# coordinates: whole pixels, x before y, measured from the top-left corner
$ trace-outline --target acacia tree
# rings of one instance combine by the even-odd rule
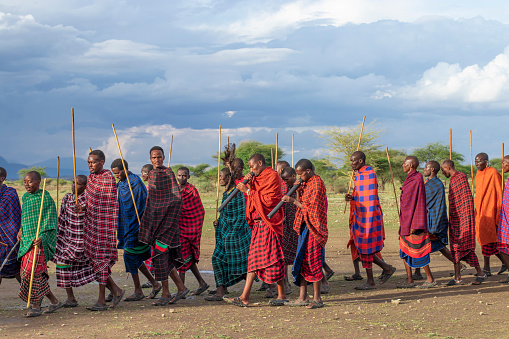
[[[276,148],[275,144],[264,144],[261,142],[254,140],[242,142],[237,147],[235,153],[235,157],[242,159],[245,165],[244,171],[246,174],[249,170],[247,166],[249,158],[255,153],[259,153],[264,156],[267,164],[269,167],[271,164],[271,149],[274,158],[275,158],[276,154]],[[285,154],[282,149],[278,147],[277,156],[278,159],[274,159],[276,163],[278,160],[282,159]],[[215,155],[215,159],[217,159],[217,155]]]
[[[46,167],[28,167],[30,168],[25,168],[21,169],[18,171],[18,175],[21,180],[25,177],[28,172],[34,171],[39,172],[39,173],[43,178],[47,176],[46,170],[45,172]]]
[[[417,157],[422,165],[423,165],[432,160],[436,161],[440,163],[444,160],[450,158],[450,149],[449,145],[445,145],[438,142],[430,143],[423,147],[414,150],[413,155]],[[464,156],[461,154],[454,151],[452,153],[452,159],[457,165],[464,160]]]

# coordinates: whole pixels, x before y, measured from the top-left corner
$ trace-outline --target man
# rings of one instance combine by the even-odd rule
[[[148,181],[150,170],[151,172],[153,168],[153,164],[147,164],[142,167],[141,172],[141,177],[144,182],[146,182],[147,194],[148,192]],[[145,264],[147,268],[152,275],[154,274],[151,258],[149,258],[149,259],[145,261]],[[142,285],[142,288],[151,288],[152,284],[148,281]],[[151,245],[151,257],[153,256],[153,248]]]
[[[281,160],[277,162],[276,166],[276,170],[278,174],[281,178],[282,175],[282,170],[283,172],[284,168],[291,167],[289,163],[287,161]]]
[[[244,289],[241,296],[228,300],[237,306],[248,306],[251,289],[256,276],[268,284],[277,283],[278,291],[278,298],[269,301],[270,306],[280,306],[287,302],[284,287],[284,256],[282,248],[283,222],[283,213],[280,209],[270,220],[266,217],[281,200],[281,181],[276,171],[266,165],[265,158],[260,153],[254,153],[247,164],[254,175],[248,174],[244,178],[249,180],[248,184],[238,183],[237,188],[247,195],[246,218],[252,229],[251,244],[249,253],[248,272]]]
[[[395,273],[396,268],[379,259],[375,254],[381,251],[384,245],[384,232],[383,215],[380,204],[378,193],[378,186],[376,174],[373,169],[365,164],[366,157],[364,153],[360,151],[355,151],[350,158],[351,167],[353,171],[357,171],[355,179],[353,194],[344,195],[347,202],[354,202],[352,233],[355,246],[359,252],[360,258],[367,274],[367,282],[355,288],[359,290],[368,290],[375,289],[376,284],[373,278],[372,265],[374,260],[377,260],[377,264],[383,268],[384,273],[381,280],[382,285]]]
[[[52,261],[56,263],[56,270],[57,286],[66,290],[67,295],[67,299],[64,304],[65,308],[77,307],[78,303],[73,292],[73,288],[83,286],[95,280],[95,276],[84,253],[84,229],[85,219],[82,214],[80,218],[75,211],[77,193],[77,201],[80,206],[84,207],[86,203],[86,196],[85,192],[87,180],[87,176],[79,175],[76,178],[76,183],[73,181],[71,189],[73,193],[67,193],[63,198],[61,204],[61,210],[58,219],[58,225],[56,247],[55,254]],[[77,191],[75,189],[76,185]]]
[[[498,227],[497,244],[497,248],[499,252],[500,257],[506,267],[509,267],[509,178],[505,185],[503,193],[503,197]],[[504,157],[502,163],[503,173],[509,172],[509,155]],[[503,283],[509,283],[509,275],[508,278],[499,282]]]
[[[431,253],[439,251],[449,260],[453,262],[451,253],[447,247],[448,241],[448,223],[447,208],[445,198],[445,189],[442,181],[436,176],[440,170],[440,164],[435,161],[429,161],[425,166],[424,171],[424,175],[428,178],[425,182],[428,231],[431,244]],[[420,268],[416,268],[413,277],[414,280],[422,280],[423,278],[420,271]],[[462,263],[462,269],[467,268]]]
[[[198,269],[197,265],[200,255],[200,243],[204,218],[205,212],[200,196],[195,186],[188,182],[190,176],[188,167],[182,167],[177,170],[177,179],[182,197],[182,209],[179,222],[180,232],[180,238],[182,257],[184,264],[178,269],[181,280],[185,285],[185,273],[190,269],[200,285],[195,291],[191,292],[191,295],[200,295],[208,289],[209,285],[205,282]]]
[[[498,256],[497,243],[497,231],[502,200],[501,176],[496,169],[488,166],[489,160],[487,153],[478,153],[475,158],[475,165],[477,168],[477,173],[475,179],[475,185],[476,193],[474,198],[475,210],[475,229],[477,240],[482,247],[482,252],[484,259],[484,264],[483,271],[487,276],[491,276],[490,256],[494,255]]]
[[[99,285],[99,294],[97,302],[92,306],[86,308],[91,311],[102,311],[107,310],[105,291],[106,287],[111,291],[112,303],[111,307],[116,307],[126,293],[117,286],[111,276],[111,269],[118,259],[118,254],[116,246],[116,236],[119,208],[118,204],[115,179],[111,171],[104,169],[105,155],[101,150],[94,150],[89,153],[88,162],[90,173],[87,182],[86,206],[76,205],[75,210],[78,214],[78,218],[85,218],[84,234],[85,232],[84,245],[85,254],[95,274],[95,278]]]
[[[138,271],[141,271],[144,276],[148,279],[152,287],[152,291],[148,298],[152,299],[155,298],[161,289],[161,285],[155,281],[152,275],[145,266],[144,261],[150,259],[150,246],[139,242],[138,238],[139,232],[140,222],[144,212],[147,198],[147,191],[145,186],[140,178],[129,170],[127,161],[124,160],[125,171],[121,159],[115,159],[111,165],[111,170],[117,180],[119,211],[117,237],[118,241],[117,248],[124,250],[124,261],[126,272],[131,274],[135,289],[133,294],[123,301],[138,301],[145,298],[140,282]],[[136,205],[132,204],[134,199]],[[125,170],[128,170],[127,176]]]
[[[245,279],[248,268],[248,258],[251,236],[251,230],[245,218],[246,215],[245,200],[242,194],[237,194],[222,211],[217,222],[214,222],[216,244],[212,258],[212,262],[217,289],[215,294],[203,298],[208,301],[222,301],[224,296],[227,292],[227,288]],[[225,187],[222,201],[224,201],[235,188],[236,173],[231,174],[229,168],[223,168],[220,173],[219,180],[221,186]]]
[[[467,177],[464,173],[455,170],[454,162],[450,160],[444,160],[441,164],[441,168],[442,172],[446,178],[450,178],[449,195],[449,228],[450,248],[455,270],[455,277],[445,285],[450,286],[463,284],[461,279],[460,264],[460,260],[464,260],[471,266],[475,268],[477,273],[473,285],[479,285],[486,279],[486,275],[481,271],[478,259],[475,253],[475,228],[474,203]]]
[[[47,262],[52,259],[55,252],[57,223],[57,214],[55,204],[48,191],[44,191],[44,199],[42,207],[41,223],[38,237],[36,239],[39,216],[41,212],[41,204],[43,192],[40,188],[41,177],[39,173],[35,171],[29,171],[24,178],[24,185],[27,192],[22,196],[22,214],[20,231],[17,238],[21,240],[17,259],[22,261],[21,266],[21,282],[19,296],[23,301],[28,302],[29,296],[29,291],[32,269],[32,265],[36,265],[33,270],[34,273],[30,298],[31,303],[31,307],[25,317],[36,317],[42,314],[41,304],[45,296],[50,300],[51,304],[45,313],[53,313],[64,305],[53,294],[48,283],[49,277],[47,269]],[[37,253],[35,253],[35,246],[37,246]]]
[[[164,150],[158,146],[153,146],[149,153],[153,168],[149,175],[149,192],[145,210],[140,228],[139,241],[148,245],[152,245],[154,249],[152,260],[153,261],[155,280],[162,282],[162,295],[153,306],[164,306],[175,303],[187,295],[190,291],[185,287],[176,269],[183,264],[180,243],[180,235],[179,222],[182,205],[182,198],[176,178],[172,170],[164,166]],[[172,297],[169,291],[168,276],[174,281],[179,291]]]
[[[399,288],[410,288],[415,287],[412,275],[412,268],[419,268],[424,267],[427,277],[427,281],[419,287],[424,288],[428,288],[436,286],[433,276],[429,267],[431,245],[428,232],[425,187],[422,174],[417,171],[419,164],[418,158],[409,155],[402,164],[403,170],[407,175],[402,187],[400,201],[400,223],[399,234],[400,256],[403,259],[407,275],[407,281],[397,286]]]
[[[297,209],[294,222],[294,229],[299,235],[297,254],[293,265],[292,272],[294,279],[294,283],[300,287],[300,297],[293,303],[287,303],[290,304],[306,305],[309,309],[322,308],[324,305],[321,298],[321,282],[324,277],[322,270],[325,253],[325,245],[328,238],[327,219],[327,215],[325,203],[326,195],[326,188],[321,178],[314,173],[314,165],[307,159],[302,159],[297,162],[295,170],[302,182],[299,188],[299,200],[289,196],[284,196],[283,201],[295,205]],[[310,304],[307,292],[307,286],[308,282],[313,284],[313,300]]]
[[[0,266],[4,261],[17,242],[17,234],[19,233],[21,222],[21,209],[18,195],[15,189],[7,186],[3,183],[7,176],[7,171],[2,167],[0,167],[0,252]],[[0,285],[3,278],[15,278],[21,283],[20,272],[20,266],[17,260],[18,252],[18,248],[15,248],[11,254],[5,265],[0,272]]]

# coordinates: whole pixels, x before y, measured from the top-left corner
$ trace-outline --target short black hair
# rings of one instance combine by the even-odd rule
[[[289,167],[286,167],[282,170],[281,175],[281,176],[286,175],[284,176],[288,175],[289,176],[296,175],[296,172],[294,168],[287,166]]]
[[[5,168],[1,167],[0,168],[0,177],[6,178],[7,176],[7,172]]]
[[[240,168],[244,168],[245,165],[244,164],[243,160],[240,158],[235,158],[233,162],[235,168],[240,167]]]
[[[434,173],[438,173],[440,170],[440,164],[436,161],[432,160],[427,163],[430,164],[431,167],[434,171]]]
[[[111,165],[111,169],[118,168],[120,170],[124,170],[123,166],[122,165],[122,159],[120,158],[118,158],[114,160]],[[125,160],[124,159],[125,170],[128,170],[128,162]]]
[[[291,166],[290,165],[287,161],[283,160],[280,160],[282,161],[278,161],[276,165],[276,166],[279,165],[283,165],[283,168]]]
[[[415,169],[418,169],[419,165],[419,161],[417,157],[413,156],[408,156],[405,158],[405,162],[406,160],[410,160],[412,164],[413,164]]]
[[[145,171],[149,173],[153,170],[153,165],[151,164],[147,164],[143,166],[141,170],[141,172]]]
[[[365,164],[366,160],[366,155],[361,151],[355,151],[352,155],[352,156],[356,156],[360,159],[362,159]]]
[[[40,181],[42,180],[41,175],[38,171],[30,171],[24,176],[28,176],[33,177],[37,180]]]
[[[186,171],[189,176],[190,174],[190,172],[188,168],[184,166],[181,166],[183,167],[178,168],[177,172],[180,171]]]
[[[222,172],[226,175],[231,175],[231,171],[230,170],[228,167],[225,167],[221,169],[221,173]]]
[[[453,169],[455,169],[455,166],[453,161],[449,159],[447,159],[443,161],[442,164],[443,165],[450,167]]]
[[[256,153],[252,155],[249,160],[253,160],[257,162],[260,161],[262,162],[262,165],[266,165],[265,157],[261,154],[260,153]]]
[[[314,166],[310,160],[306,159],[301,159],[296,163],[295,168],[296,169],[308,170],[308,169],[313,171],[314,170]]]
[[[77,177],[75,178],[82,180],[80,181],[86,185],[87,183],[87,176],[83,175],[77,175]]]
[[[482,152],[478,154],[477,153],[476,158],[478,157],[482,160],[480,161],[489,161],[489,157],[487,153]]]
[[[154,146],[150,149],[149,154],[150,155],[152,151],[157,150],[162,152],[162,153],[164,157],[164,151],[162,147],[158,146]]]
[[[90,152],[89,155],[93,155],[97,156],[100,160],[104,160],[105,162],[105,155],[103,151],[99,150],[94,150]]]

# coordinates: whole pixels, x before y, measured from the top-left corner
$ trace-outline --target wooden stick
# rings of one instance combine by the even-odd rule
[[[502,192],[503,192],[505,187],[504,178],[503,166],[502,164],[505,156],[504,147],[504,143],[502,143],[502,159],[501,168],[501,172],[502,184],[501,182],[502,188]]]
[[[472,192],[473,196],[475,196],[474,181],[473,161],[472,144],[472,132],[470,129],[470,144],[471,162],[471,170]]]
[[[89,148],[89,153],[93,152],[92,151],[92,148],[90,146]]]
[[[7,244],[0,241],[0,245],[7,246],[9,246]]]
[[[450,160],[452,160],[452,129],[450,129]]]
[[[75,196],[75,205],[78,206],[77,186],[76,171],[76,164],[75,145],[75,132],[74,113],[74,108],[72,108],[72,133],[73,153],[73,160],[74,176]],[[79,213],[77,213],[77,216],[79,216]]]
[[[278,156],[278,133],[276,133],[276,143],[275,158],[275,164],[277,168]],[[275,167],[274,169],[276,169]]]
[[[121,159],[123,168],[125,173],[128,184],[136,214],[139,225],[141,225],[141,220],[140,220],[137,208],[136,203],[130,182],[127,169],[126,169],[118,139],[114,125],[113,123],[112,126],[113,130],[116,140]]]
[[[363,120],[361,127],[361,131],[359,136],[358,143],[356,151],[359,151],[361,140],[363,132],[364,125],[366,116],[365,117],[364,115]],[[352,184],[354,177],[354,171],[352,171],[352,172],[349,184],[348,194],[350,194],[350,192]],[[347,208],[348,204],[346,201],[345,204],[344,213],[346,213]]]
[[[34,253],[32,262],[32,266],[30,279],[28,295],[27,307],[28,309],[30,305],[32,288],[33,281],[36,263],[36,261],[38,246],[34,246]],[[45,195],[46,177],[43,182],[43,189],[42,193],[40,210],[39,215],[38,222],[35,239],[39,239],[39,234],[42,216],[44,199]]]
[[[218,218],[218,214],[217,210],[219,206],[219,202],[218,204],[219,199],[220,181],[219,177],[220,175],[220,166],[221,156],[220,158],[221,152],[221,125],[219,125],[219,139],[218,158],[218,165],[217,184],[216,203],[216,221]]]
[[[171,135],[170,148],[169,154],[168,167],[169,169],[171,162],[172,149],[173,141],[173,135]]]
[[[291,167],[295,166],[294,159],[294,134],[292,134],[292,162]]]
[[[58,160],[57,169],[57,185],[56,200],[57,216],[59,213],[59,179],[60,163],[60,159],[58,155],[57,157],[57,162]]]
[[[271,148],[271,163],[273,170],[274,168],[274,163],[273,152],[273,148]]]
[[[398,213],[398,218],[400,215],[400,211],[399,209],[397,196],[396,192],[395,185],[394,181],[392,168],[389,154],[388,149],[388,147],[386,147],[386,149],[387,157],[390,169],[392,183],[393,187],[394,195],[396,203],[396,205]]]

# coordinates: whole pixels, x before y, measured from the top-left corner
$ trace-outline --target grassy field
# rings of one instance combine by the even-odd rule
[[[386,229],[386,245],[383,251],[384,259],[398,270],[388,283],[372,291],[363,292],[352,289],[363,282],[347,282],[342,277],[353,273],[350,252],[346,247],[349,238],[348,214],[343,214],[344,202],[342,195],[329,195],[329,210],[328,214],[329,238],[326,249],[326,259],[336,273],[331,280],[331,294],[324,295],[325,309],[309,310],[301,308],[269,307],[263,292],[252,292],[252,307],[240,308],[221,302],[205,302],[202,297],[190,297],[172,306],[160,308],[152,306],[149,300],[131,303],[123,302],[115,309],[101,313],[88,312],[84,307],[93,304],[97,296],[97,284],[91,284],[77,289],[76,294],[80,304],[79,308],[58,310],[57,313],[33,319],[23,319],[23,302],[16,296],[19,286],[15,280],[4,280],[0,288],[0,336],[11,338],[33,336],[65,338],[74,337],[146,338],[150,337],[173,338],[282,338],[290,336],[300,336],[330,338],[345,336],[356,338],[405,338],[411,336],[419,338],[435,337],[440,338],[507,338],[509,287],[497,282],[507,276],[494,276],[480,286],[467,285],[473,280],[473,269],[467,269],[463,278],[466,285],[455,287],[442,287],[426,290],[417,289],[399,290],[394,287],[405,279],[403,262],[399,257],[397,215],[392,191],[381,192],[381,199]],[[205,193],[202,197],[206,212],[199,266],[207,282],[214,287],[211,260],[214,244],[214,237],[212,223],[215,217],[215,193]],[[439,254],[432,254],[431,270],[440,284],[450,279],[452,264]],[[131,294],[133,289],[132,280],[126,278],[120,250],[119,261],[113,268],[113,279]],[[54,264],[49,264],[50,282],[56,296],[63,300],[66,292],[56,287]],[[189,272],[186,285],[191,289],[198,287],[196,281]],[[244,284],[240,283],[231,289],[231,296],[238,296]],[[497,259],[492,259],[492,270],[497,271],[500,265]],[[56,187],[52,184],[47,186],[52,195],[56,197]],[[65,185],[60,191],[60,197],[71,188]],[[297,298],[297,288],[293,287],[291,298]],[[381,271],[375,266],[375,275]]]

